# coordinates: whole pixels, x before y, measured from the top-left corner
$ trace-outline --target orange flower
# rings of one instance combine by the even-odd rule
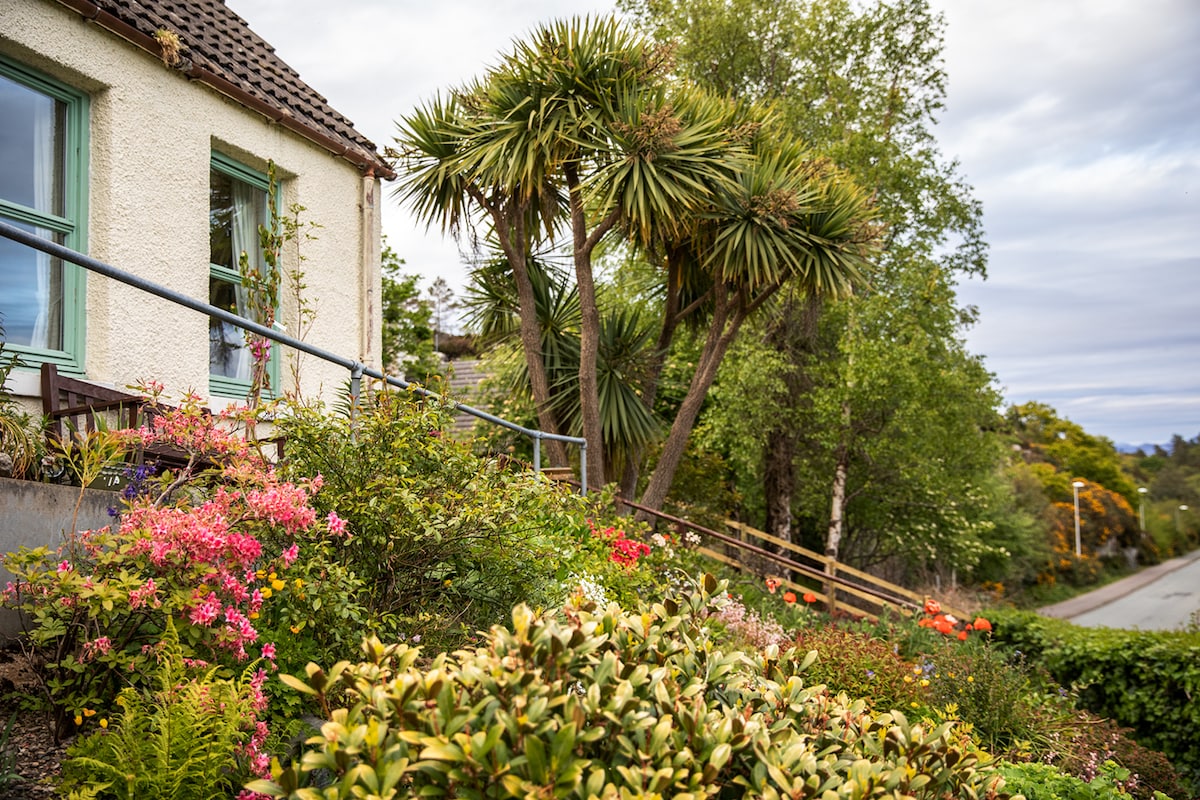
[[[927,614],[936,615],[942,611],[940,605],[937,600],[927,599],[924,605],[924,609]]]
[[[981,617],[977,617],[973,623],[975,630],[984,631],[992,631],[993,629],[992,624],[985,618]]]
[[[964,630],[958,633],[957,638],[961,641],[965,641],[968,637],[968,632]]]
[[[793,604],[797,601],[797,597],[795,593],[791,591],[786,591],[783,596],[784,601],[789,604]]]
[[[817,598],[815,594],[811,592],[806,592],[802,597],[805,603],[809,603],[810,604],[816,602]]]
[[[770,593],[774,594],[781,584],[781,580],[773,577],[767,577],[765,581],[766,586]]]

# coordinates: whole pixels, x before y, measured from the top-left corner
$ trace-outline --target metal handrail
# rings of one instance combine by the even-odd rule
[[[0,220],[0,235],[27,246],[185,307],[232,324],[291,348],[340,366],[351,372],[351,396],[356,399],[360,396],[362,376],[375,378],[395,387],[413,391],[424,397],[448,403],[452,409],[503,427],[530,438],[533,444],[533,467],[540,472],[540,442],[546,439],[580,446],[581,494],[587,495],[587,444],[585,439],[528,428],[459,402],[396,376],[389,376],[356,360],[343,357],[289,336],[276,330],[124,271]]]

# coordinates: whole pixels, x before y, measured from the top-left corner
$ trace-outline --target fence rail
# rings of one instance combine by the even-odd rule
[[[585,439],[531,429],[446,397],[397,376],[389,376],[354,359],[344,357],[289,336],[279,331],[215,306],[205,303],[92,258],[0,220],[0,235],[34,249],[208,316],[230,323],[283,345],[342,367],[350,372],[351,410],[361,393],[361,381],[364,376],[380,380],[391,386],[416,392],[424,397],[447,403],[451,408],[531,438],[533,446],[533,465],[535,470],[541,470],[541,440],[552,440],[577,445],[580,452],[580,486],[582,494],[587,495],[587,448]]]
[[[725,525],[729,532],[720,532],[625,499],[619,499],[618,503],[664,522],[679,530],[689,530],[701,535],[700,553],[735,569],[764,577],[778,577],[783,585],[803,593],[811,592],[830,612],[839,610],[874,619],[886,611],[904,614],[920,613],[927,597],[897,585],[736,521],[726,520]],[[949,613],[965,618],[965,613],[942,602],[941,607]]]

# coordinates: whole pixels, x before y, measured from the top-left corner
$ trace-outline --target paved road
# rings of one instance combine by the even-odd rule
[[[1179,630],[1187,626],[1193,614],[1200,611],[1200,550],[1142,570],[1134,575],[1084,595],[1039,610],[1041,614],[1067,619],[1082,626],[1150,630]]]

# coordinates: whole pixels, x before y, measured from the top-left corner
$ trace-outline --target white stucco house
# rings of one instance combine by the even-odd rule
[[[371,366],[380,367],[380,182],[395,176],[374,146],[312,89],[222,0],[0,0],[0,219],[193,298],[239,312],[245,301],[237,265],[240,250],[258,258],[256,225],[269,219],[268,168],[273,163],[278,186],[276,209],[304,206],[300,220],[318,224],[313,237],[283,247],[283,271],[301,268],[315,315],[304,341]],[[62,374],[117,388],[153,377],[174,394],[193,389],[216,407],[245,396],[249,379],[247,351],[239,330],[0,237],[0,316],[8,348],[19,352],[29,368],[14,376],[9,387],[31,404],[37,403],[39,364],[52,362]],[[305,356],[300,371],[302,393],[309,396],[336,391],[349,378],[345,369]],[[275,318],[296,336],[298,304],[284,287]],[[277,383],[290,385],[288,353],[276,354]]]

